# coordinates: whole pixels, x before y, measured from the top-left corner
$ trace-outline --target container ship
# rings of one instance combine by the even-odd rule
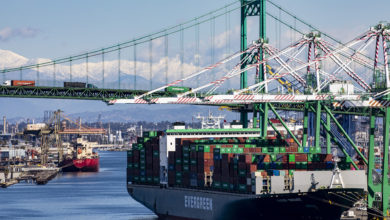
[[[99,169],[99,155],[95,152],[93,152],[93,147],[98,143],[94,142],[89,142],[82,139],[84,138],[77,138],[75,143],[70,149],[68,146],[68,151],[66,156],[64,160],[60,165],[63,172],[76,172],[80,171],[87,172],[97,172]]]
[[[127,154],[127,189],[130,196],[154,212],[162,219],[303,219],[340,219],[343,213],[363,199],[367,190],[366,175],[364,170],[353,170],[352,162],[345,158],[339,158],[334,154],[325,154],[321,148],[309,147],[300,147],[292,139],[277,137],[271,132],[264,138],[260,138],[260,129],[252,128],[244,128],[234,124],[228,127],[219,128],[219,124],[214,120],[215,126],[204,126],[200,129],[187,129],[184,124],[176,123],[173,128],[165,131],[152,131],[144,132],[142,137],[138,137],[137,142]],[[212,120],[208,118],[201,125],[205,125]],[[299,136],[300,128],[293,131]]]

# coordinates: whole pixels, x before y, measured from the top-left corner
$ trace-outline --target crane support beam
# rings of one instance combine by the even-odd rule
[[[309,107],[309,103],[305,102],[307,103],[304,103],[304,110],[303,117],[304,115],[303,122],[303,131],[302,146],[305,147],[307,146],[308,132],[308,121]]]
[[[327,112],[341,132],[346,138],[349,143],[350,143],[357,153],[363,160],[366,163],[364,164],[368,164],[367,158],[363,155],[353,141],[337,120],[332,114],[330,110],[325,106],[322,107],[325,109],[326,113]]]
[[[382,174],[382,208],[383,214],[384,216],[388,216],[389,201],[390,191],[388,174],[389,168],[389,151],[390,125],[390,109],[388,106],[385,110],[385,116],[383,119],[383,125],[383,153]]]
[[[331,140],[338,145],[340,150],[341,150],[348,160],[353,161],[351,157],[346,150],[333,134],[332,135],[330,124],[330,118],[327,117],[326,122],[320,119],[320,122],[325,129],[327,137],[329,134],[329,143]],[[327,144],[327,152],[329,155],[330,153],[331,149],[330,142],[328,146]],[[359,170],[358,166],[354,163],[352,163],[355,169]],[[310,105],[311,110],[316,113],[317,113],[315,109],[311,106]],[[328,152],[329,150],[329,153]]]
[[[283,137],[276,127],[274,125],[268,117],[268,122],[276,133],[277,133],[277,136],[282,137]]]
[[[277,112],[274,107],[270,104],[269,105],[270,110],[274,113],[277,118],[281,123],[288,133],[298,145],[300,147],[302,147],[302,145],[299,141],[291,131],[281,117]]]
[[[316,115],[315,122],[315,148],[318,149],[321,147],[320,144],[320,136],[321,114],[321,105],[320,101],[317,101],[316,104]]]
[[[326,152],[327,154],[331,154],[331,135],[328,131],[326,134]],[[328,112],[326,115],[326,126],[329,127],[331,126],[330,116]]]
[[[375,144],[375,128],[376,118],[372,111],[371,112],[370,118],[369,137],[368,160],[367,178],[368,196],[368,207],[371,208],[373,207],[373,202],[375,199],[375,192],[379,192],[380,188],[379,189],[379,185],[375,185],[373,182],[373,169],[375,166],[375,156],[374,152]]]

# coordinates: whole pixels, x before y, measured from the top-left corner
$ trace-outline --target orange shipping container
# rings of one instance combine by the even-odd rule
[[[35,86],[35,81],[31,81],[19,80],[12,80],[11,85],[14,86]]]

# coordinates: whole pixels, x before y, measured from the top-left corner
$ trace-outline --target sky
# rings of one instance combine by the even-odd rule
[[[96,0],[69,0],[65,1],[39,0],[3,0],[2,5],[2,11],[0,15],[0,49],[14,52],[29,59],[46,58],[51,59],[64,57],[126,41],[186,21],[232,2],[228,0],[198,0],[194,1],[184,0],[171,0],[167,1],[149,0],[138,1],[134,0],[118,0],[114,1]],[[390,1],[386,0],[367,1],[361,0],[329,0],[325,1],[313,0],[272,0],[276,3],[322,30],[343,41],[347,41],[358,34],[363,32],[380,21],[390,21]],[[29,117],[48,109],[56,109],[60,107],[71,113],[86,111],[128,108],[128,106],[107,106],[101,102],[61,100],[27,99],[20,99],[0,98],[0,115],[9,115],[10,117],[23,116]],[[270,25],[267,30],[272,36],[274,26]],[[254,24],[248,27],[249,31],[258,27]],[[216,24],[219,28],[223,25]]]

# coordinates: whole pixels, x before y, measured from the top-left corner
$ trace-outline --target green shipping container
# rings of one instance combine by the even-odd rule
[[[246,170],[239,170],[238,172],[239,176],[246,176]]]
[[[246,185],[244,184],[239,184],[238,186],[238,190],[241,191],[246,191],[247,189],[246,190]]]
[[[275,162],[277,157],[276,156],[275,154],[271,154],[270,157],[272,162]]]
[[[295,155],[293,154],[289,154],[289,162],[295,162]]]
[[[320,162],[320,155],[318,154],[313,154],[313,162]]]
[[[223,182],[222,185],[222,189],[228,190],[229,189],[229,185],[231,184]]]
[[[221,183],[219,182],[214,182],[212,183],[214,188],[221,188]]]
[[[191,90],[191,88],[187,87],[171,86],[165,88],[165,92],[176,93],[181,93],[186,92]]]

